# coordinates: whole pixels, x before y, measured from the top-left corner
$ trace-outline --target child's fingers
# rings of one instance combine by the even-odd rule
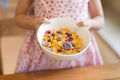
[[[88,21],[83,21],[85,22],[82,21],[76,24],[78,25],[76,26],[81,27],[86,27],[90,32],[92,30],[91,23]]]
[[[45,23],[46,24],[50,24],[50,21],[46,18],[36,18],[35,29],[37,30],[41,24]]]
[[[40,25],[44,23],[49,24],[50,24],[50,21],[46,18],[37,18],[36,20],[38,25]]]
[[[50,24],[50,20],[46,18],[44,18],[44,22],[42,23]]]
[[[76,24],[78,25],[76,26],[80,27],[84,27],[85,25],[83,21],[80,22]]]

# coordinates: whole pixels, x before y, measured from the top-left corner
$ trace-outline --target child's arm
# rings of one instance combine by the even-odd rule
[[[16,10],[15,19],[16,24],[20,27],[27,29],[32,29],[36,30],[40,24],[41,24],[46,21],[47,22],[49,22],[45,19],[47,18],[35,19],[37,18],[27,16],[28,11],[30,8],[34,0],[19,0],[19,2]]]
[[[80,26],[84,26],[82,25],[87,26],[89,26],[87,27],[91,30],[98,30],[104,26],[104,18],[103,11],[101,3],[101,0],[90,0],[89,4],[89,8],[91,16],[91,19],[84,21],[86,22],[81,22],[77,24]]]

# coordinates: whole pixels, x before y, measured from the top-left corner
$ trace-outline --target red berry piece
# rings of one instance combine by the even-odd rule
[[[48,42],[51,42],[51,39],[48,39]]]
[[[48,30],[44,33],[49,34],[53,33],[50,31],[52,30]]]
[[[66,38],[66,41],[72,41],[73,40],[72,36],[70,36]]]
[[[73,40],[72,36],[69,36],[69,41],[72,41]]]

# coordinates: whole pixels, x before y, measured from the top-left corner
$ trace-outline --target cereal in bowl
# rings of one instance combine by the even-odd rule
[[[83,40],[74,32],[73,32],[67,28],[63,27],[65,28],[57,28],[53,30],[54,31],[48,30],[46,31],[42,41],[42,46],[43,46],[49,50],[55,53],[60,54],[74,54],[80,52],[83,48]]]

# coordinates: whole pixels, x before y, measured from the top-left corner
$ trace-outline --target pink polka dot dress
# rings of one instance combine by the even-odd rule
[[[26,37],[24,43],[21,48],[20,51],[19,57],[18,58],[18,62],[16,68],[16,73],[24,72],[35,71],[47,70],[60,69],[70,68],[86,66],[100,65],[104,63],[103,62],[101,56],[97,47],[96,41],[92,32],[91,33],[91,43],[89,47],[86,52],[77,58],[73,60],[67,61],[59,61],[52,58],[45,54],[39,47],[39,45],[37,41],[36,35],[36,31],[32,30],[30,30],[26,33]],[[89,0],[34,0],[34,5],[35,15],[38,19],[39,18],[45,17],[49,19],[52,18],[74,18],[72,19],[79,21],[77,22],[86,20],[90,18],[89,16],[89,12],[88,7]]]

